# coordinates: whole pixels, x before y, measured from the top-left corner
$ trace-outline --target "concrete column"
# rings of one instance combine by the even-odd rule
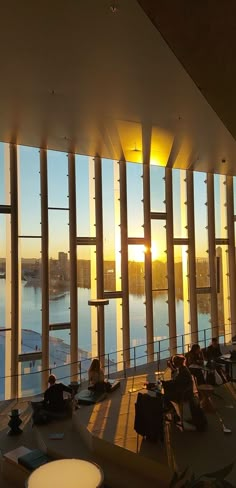
[[[69,194],[69,232],[70,246],[69,244],[70,252],[70,317],[71,331],[70,340],[71,362],[71,381],[77,381],[78,369],[78,318],[77,289],[77,244],[76,240],[77,234],[76,209],[75,163],[75,155],[69,152],[68,157],[68,172]]]
[[[227,176],[226,179],[227,213],[227,227],[229,243],[228,251],[229,263],[229,277],[230,299],[230,304],[231,326],[231,332],[232,336],[236,336],[236,274],[235,251],[235,234],[234,211],[234,205],[233,182],[233,176]],[[226,340],[230,340],[229,336]]]
[[[193,171],[186,171],[187,193],[187,218],[188,236],[189,246],[188,250],[189,272],[189,283],[190,305],[190,313],[191,335],[191,343],[198,343],[198,331],[197,308],[196,279],[196,265],[195,242],[195,237],[194,214],[194,202],[193,179]]]
[[[121,229],[121,265],[122,287],[122,315],[123,337],[123,358],[125,367],[130,367],[130,332],[129,309],[129,292],[128,269],[128,238],[127,215],[127,186],[126,163],[125,161],[119,161],[120,175],[120,215],[121,223],[120,221]]]
[[[167,255],[167,263],[168,285],[168,301],[169,323],[170,350],[170,355],[174,355],[177,351],[176,328],[176,319],[175,296],[175,276],[174,255],[173,232],[173,199],[172,176],[172,171],[170,168],[166,168],[165,173],[166,204],[166,212],[167,216],[166,225]]]
[[[215,236],[215,217],[214,194],[214,175],[207,172],[207,193],[208,227],[209,256],[210,285],[211,291],[211,313],[212,335],[217,337],[219,333],[218,314],[217,296],[216,277],[216,269],[215,265],[216,261]]]
[[[41,194],[41,249],[42,253],[41,272],[42,302],[42,374],[42,390],[44,390],[47,386],[49,363],[49,273],[48,250],[49,241],[48,234],[48,190],[47,167],[47,151],[44,149],[40,149],[40,172]]]
[[[153,326],[153,311],[152,288],[152,265],[151,242],[151,230],[150,207],[150,168],[149,164],[143,164],[143,189],[144,211],[144,237],[146,249],[145,256],[145,285],[146,317],[146,327],[147,349],[147,358],[148,362],[154,361]]]
[[[19,254],[18,251],[18,183],[17,160],[17,146],[14,144],[10,144],[10,182],[11,226],[11,296],[12,300],[11,307],[11,381],[11,398],[18,398],[18,365],[19,343],[19,292],[18,259]]]
[[[103,229],[102,194],[102,177],[101,158],[97,155],[94,160],[95,170],[95,201],[96,231],[96,258],[97,298],[103,298],[104,290],[104,277],[103,254]],[[98,348],[98,352],[100,357],[101,365],[104,366],[105,354],[105,336],[104,313],[104,307],[99,307],[98,311],[99,317],[99,327]]]

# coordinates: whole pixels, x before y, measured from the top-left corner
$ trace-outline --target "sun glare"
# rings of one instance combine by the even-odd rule
[[[130,258],[132,261],[139,262],[143,262],[145,257],[145,252],[146,254],[147,250],[146,246],[139,245],[135,245],[134,247],[133,245],[131,250],[130,248]],[[153,240],[151,249],[152,255],[152,259],[153,261],[161,258],[161,253],[159,248],[156,242],[154,241]]]
[[[152,242],[151,253],[152,251],[152,260],[157,260],[160,256],[160,251],[156,242],[154,242],[156,241]]]

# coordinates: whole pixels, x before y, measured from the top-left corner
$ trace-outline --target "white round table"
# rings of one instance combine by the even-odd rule
[[[101,487],[104,479],[103,472],[99,466],[92,462],[80,459],[62,459],[46,463],[31,473],[26,483],[26,488],[52,488],[53,486],[56,488],[96,488]]]

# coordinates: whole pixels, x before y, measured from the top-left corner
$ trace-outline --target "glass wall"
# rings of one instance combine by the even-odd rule
[[[180,337],[177,342],[179,352],[184,344],[191,343],[191,322],[194,312],[201,342],[210,340],[212,317],[218,315],[219,325],[231,332],[231,297],[233,284],[228,277],[235,264],[227,234],[227,178],[214,174],[214,204],[209,211],[206,173],[193,173],[194,188],[193,195],[187,195],[187,171],[172,169],[173,193],[173,236],[172,229],[171,203],[168,199],[169,215],[166,211],[166,189],[165,168],[150,165],[150,191],[146,179],[148,172],[143,175],[143,165],[75,155],[75,181],[68,180],[68,156],[64,153],[42,150],[44,164],[37,149],[19,147],[16,152],[17,170],[15,175],[18,186],[18,198],[14,200],[9,181],[9,147],[0,145],[0,327],[1,368],[5,375],[10,371],[11,350],[16,353],[15,362],[20,372],[24,374],[19,383],[18,392],[24,395],[39,392],[42,379],[41,368],[44,363],[60,377],[70,377],[69,362],[82,360],[82,369],[86,376],[91,357],[98,356],[98,321],[97,308],[87,303],[92,299],[108,299],[109,303],[100,316],[100,337],[106,355],[105,368],[116,368],[116,360],[122,363],[124,342],[131,347],[131,358],[142,356],[141,363],[151,358],[151,349],[146,346],[147,336],[156,341],[162,340],[160,350],[168,356],[170,311],[169,297],[173,294],[173,328]],[[10,396],[10,380],[0,383],[0,398]],[[190,218],[194,219],[195,241],[189,234]],[[216,225],[209,237],[209,218]],[[195,252],[196,276],[191,258]],[[45,336],[49,343],[49,355],[45,347]],[[71,341],[71,335],[76,338],[78,332],[78,344]],[[159,350],[159,342],[153,346],[154,353]],[[11,242],[14,242],[15,253],[11,253]],[[190,207],[194,201],[194,211],[191,216]],[[196,298],[192,296],[196,282]],[[41,201],[41,194],[46,195],[45,201]],[[69,192],[75,190],[72,199]],[[173,268],[173,275],[168,275]],[[151,261],[149,251],[151,245]]]

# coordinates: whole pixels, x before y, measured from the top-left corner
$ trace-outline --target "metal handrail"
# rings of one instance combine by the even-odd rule
[[[147,351],[148,346],[153,345],[153,361],[157,363],[157,369],[159,370],[161,359],[168,359],[170,355],[170,349],[169,345],[170,341],[176,340],[176,351],[173,353],[180,353],[182,354],[188,351],[191,345],[191,342],[186,342],[185,338],[191,338],[191,332],[186,333],[167,338],[165,338],[131,347],[124,350],[117,350],[111,353],[106,353],[99,359],[103,359],[105,374],[108,378],[112,374],[123,372],[124,377],[126,377],[128,369],[133,368],[135,372],[138,366],[141,366],[149,362]],[[20,373],[13,375],[0,376],[0,380],[16,377],[23,377],[37,375],[47,371],[50,375],[54,371],[58,380],[64,380],[69,378],[71,382],[74,378],[79,381],[80,384],[87,379],[87,368],[83,369],[83,365],[88,362],[88,358],[86,358],[81,360],[57,366],[50,367],[43,370],[26,373]],[[207,343],[214,335],[214,330],[225,329],[224,325],[212,327],[198,331],[198,343],[205,348],[207,347]],[[61,376],[58,375],[60,368],[69,368],[74,364],[78,364],[78,372],[73,375],[69,374]],[[223,345],[224,345],[231,340],[231,333],[225,334],[225,332],[217,336]],[[120,361],[113,361],[111,358],[113,355],[117,357],[117,355],[125,356],[125,352],[128,352],[130,359],[129,364],[123,359]],[[167,341],[167,347],[163,348],[161,346]],[[140,348],[145,348],[144,353],[142,349],[140,353]],[[203,333],[203,339],[199,338]],[[229,339],[227,342],[227,337],[229,334]],[[147,361],[144,360],[145,357]]]

